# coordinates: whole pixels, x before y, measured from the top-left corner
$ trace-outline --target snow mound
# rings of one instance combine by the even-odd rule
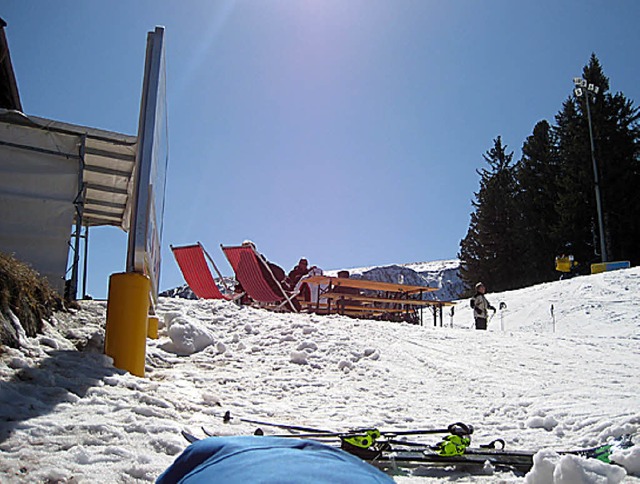
[[[536,453],[532,470],[526,475],[525,484],[617,484],[622,482],[628,474],[623,467],[608,464],[595,459],[587,459],[573,455],[565,455],[561,456],[552,450],[544,450]]]
[[[178,315],[175,315],[171,318],[165,318],[166,330],[171,342],[164,345],[163,348],[167,351],[181,355],[189,355],[203,350],[209,346],[215,344],[215,337],[201,322],[196,319]]]

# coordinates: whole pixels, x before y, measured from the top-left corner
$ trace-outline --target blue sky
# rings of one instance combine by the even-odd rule
[[[269,259],[289,270],[301,255],[325,269],[455,258],[467,230],[482,157],[499,134],[518,160],[522,143],[541,119],[553,120],[593,51],[599,57],[614,92],[620,91],[637,104],[640,97],[640,28],[640,2],[633,0],[607,1],[419,0],[246,0],[138,0],[134,2],[7,0],[2,11],[25,114],[136,135],[147,33],[157,25],[165,26],[170,150],[165,206],[161,290],[184,283],[168,246],[202,241],[224,274],[232,273],[218,246],[252,239]],[[109,275],[125,269],[126,234],[115,228],[98,228],[91,232],[88,293],[99,298],[106,298]]]

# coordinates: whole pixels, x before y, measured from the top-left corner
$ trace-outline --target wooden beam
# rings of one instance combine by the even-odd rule
[[[334,300],[338,300],[342,299],[346,301],[350,300],[354,301],[391,304],[398,304],[408,306],[450,306],[455,304],[453,302],[445,301],[424,300],[414,299],[398,299],[383,297],[368,296],[353,294],[349,294],[331,291],[326,293],[321,294],[319,298],[325,298]]]

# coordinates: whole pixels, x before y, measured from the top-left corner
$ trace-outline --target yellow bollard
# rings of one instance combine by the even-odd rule
[[[158,339],[158,333],[159,319],[157,316],[153,316],[149,315],[148,318],[147,337],[153,339]]]
[[[144,377],[145,371],[147,324],[151,286],[150,279],[145,275],[138,273],[119,273],[110,275],[105,340],[105,354],[114,358],[114,366],[127,371],[136,376]]]

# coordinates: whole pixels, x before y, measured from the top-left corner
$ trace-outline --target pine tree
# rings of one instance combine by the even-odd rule
[[[588,119],[585,104],[589,99],[595,151],[599,175],[606,248],[609,259],[629,259],[637,263],[640,255],[639,241],[640,229],[638,218],[640,214],[640,203],[634,193],[640,179],[639,161],[638,157],[640,142],[638,127],[638,109],[620,93],[612,96],[609,92],[609,80],[604,74],[596,56],[592,55],[588,64],[583,70],[583,78],[600,88],[596,97],[571,97],[563,104],[563,109],[556,117],[557,124],[555,131],[558,141],[560,186],[557,208],[559,216],[554,232],[557,237],[571,244],[575,256],[583,262],[584,270],[588,268],[588,263],[600,261],[599,224],[597,214],[594,174],[590,145]]]
[[[554,129],[558,141],[559,163],[558,196],[556,209],[559,217],[553,227],[554,238],[563,242],[581,263],[589,262],[595,258],[596,244],[594,228],[596,221],[595,216],[596,212],[593,191],[593,174],[590,172],[588,134],[581,122],[581,117],[574,100],[570,98],[563,105],[563,109],[556,117],[556,125]]]
[[[523,156],[516,166],[511,165],[513,153],[507,153],[500,137],[495,138],[493,148],[483,156],[490,168],[476,171],[480,177],[480,189],[475,195],[469,230],[460,244],[461,276],[469,289],[480,279],[492,290],[512,289],[553,279],[558,276],[553,267],[554,256],[571,252],[581,264],[581,272],[588,273],[590,263],[600,261],[599,223],[597,214],[594,171],[586,102],[588,102],[600,185],[606,247],[609,260],[630,260],[633,266],[640,263],[640,198],[636,194],[640,181],[640,110],[621,93],[609,94],[609,83],[594,53],[583,70],[583,78],[600,89],[596,96],[583,97],[569,96],[556,116],[554,127],[545,121],[539,122],[523,145]]]
[[[640,130],[638,126],[639,110],[619,92],[614,95],[609,93],[609,80],[605,76],[598,60],[594,53],[583,73],[583,77],[601,88],[593,104],[592,115],[596,158],[600,172],[600,180],[604,218],[605,238],[609,260],[632,260],[636,263],[640,262],[639,232],[640,200],[636,193],[640,178],[639,161],[640,145]]]
[[[517,267],[512,263],[515,259],[516,245],[514,241],[516,234],[517,216],[514,203],[515,183],[514,168],[512,164],[513,152],[507,153],[499,135],[494,141],[494,146],[483,156],[490,168],[476,171],[480,177],[480,190],[475,194],[476,200],[472,202],[474,208],[468,233],[462,241],[459,256],[462,262],[461,276],[467,287],[471,288],[477,282],[481,280],[493,291],[499,291],[516,287],[520,278]]]
[[[521,216],[517,232],[523,282],[526,285],[552,280],[557,277],[554,268],[554,259],[558,252],[558,243],[551,228],[556,222],[558,215],[556,211],[558,187],[558,157],[552,129],[547,121],[543,120],[536,124],[533,131],[523,145],[521,159],[516,166],[516,176],[518,184],[518,191],[515,199],[516,207]]]
[[[600,133],[603,150],[602,187],[607,204],[604,209],[604,214],[609,256],[610,260],[631,260],[634,265],[640,263],[640,198],[637,193],[640,182],[640,129],[637,122],[640,117],[639,109],[633,107],[633,103],[619,93],[609,98],[605,113],[605,122]]]

